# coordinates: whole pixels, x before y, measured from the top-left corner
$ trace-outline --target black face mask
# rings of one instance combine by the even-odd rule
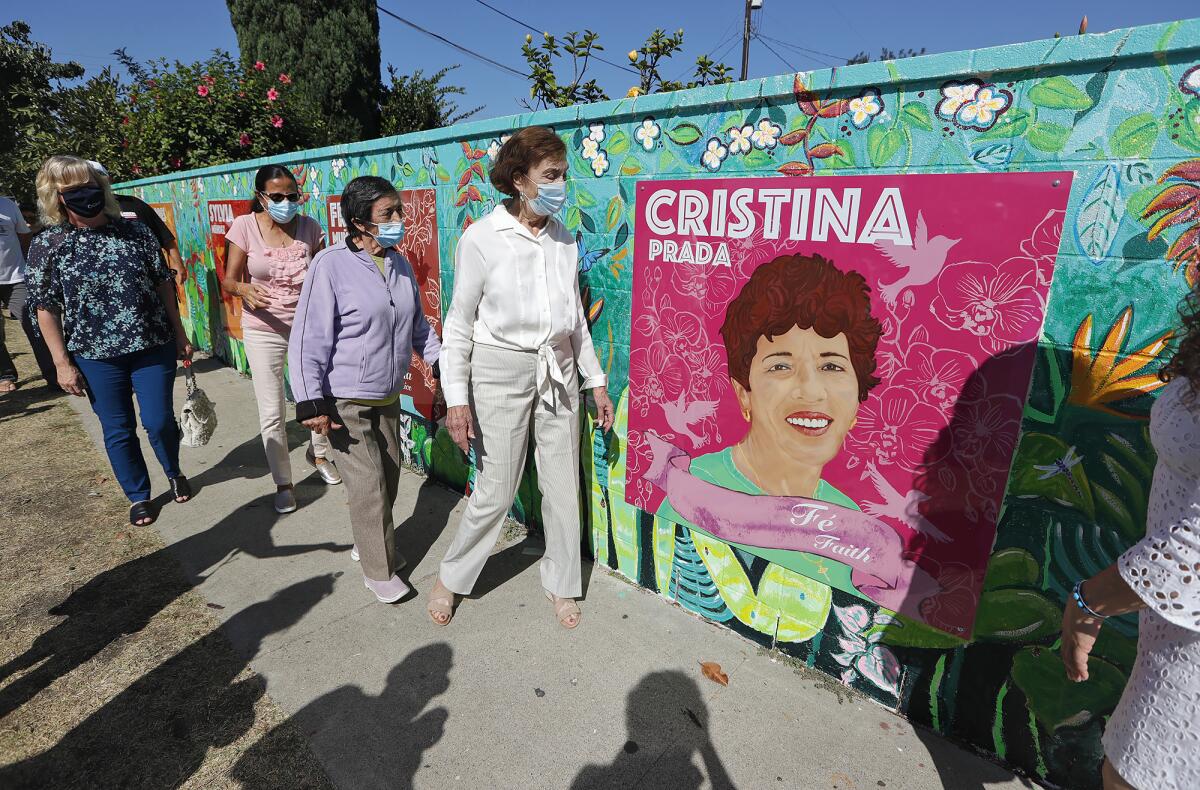
[[[85,218],[92,218],[100,214],[104,207],[105,198],[103,190],[99,186],[85,185],[60,194],[64,203],[73,213]]]

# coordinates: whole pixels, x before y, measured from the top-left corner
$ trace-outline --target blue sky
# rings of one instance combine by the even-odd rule
[[[930,53],[976,48],[1074,33],[1086,12],[1093,32],[1196,16],[1196,0],[1090,0],[1007,0],[977,11],[961,0],[823,2],[765,0],[763,11],[756,12],[756,25],[768,41],[751,43],[750,76],[755,77],[837,65],[863,49],[877,55],[879,48],[925,47]],[[20,12],[0,11],[0,23],[20,18],[32,25],[34,38],[51,46],[57,58],[78,60],[90,73],[115,62],[110,51],[123,46],[139,61],[159,57],[192,61],[219,47],[237,53],[237,44],[224,0],[122,0],[116,3],[66,1],[54,3],[23,0]],[[618,63],[656,27],[685,30],[685,51],[663,70],[668,77],[685,77],[696,55],[712,52],[737,70],[740,63],[740,34],[743,4],[736,0],[578,0],[487,0],[516,18],[556,34],[589,28],[598,33],[607,58]],[[478,118],[507,115],[520,111],[519,99],[527,95],[528,82],[481,62],[381,15],[382,61],[406,72],[421,68],[428,73],[450,64],[461,63],[451,80],[467,89],[463,107],[485,106]],[[383,7],[465,47],[520,71],[525,67],[519,50],[527,30],[472,0],[439,0],[432,2],[381,0]],[[614,98],[636,83],[636,75],[598,62],[588,70]]]

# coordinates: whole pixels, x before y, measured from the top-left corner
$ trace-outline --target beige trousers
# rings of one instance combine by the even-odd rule
[[[470,593],[496,543],[515,496],[525,464],[531,425],[533,434],[546,548],[540,567],[542,587],[559,597],[573,598],[581,595],[580,451],[579,396],[574,359],[559,362],[564,381],[572,384],[558,388],[557,406],[549,407],[537,393],[538,354],[514,351],[476,344],[471,356],[471,405],[476,427],[475,451],[478,465],[474,488],[455,536],[440,567],[440,580],[448,589],[463,596]]]
[[[361,568],[367,578],[378,581],[388,581],[405,562],[396,553],[392,510],[396,499],[401,468],[398,431],[400,412],[399,402],[383,407],[368,406],[337,398],[331,419],[344,427],[330,433],[330,444],[337,457],[337,465],[342,474],[348,498],[350,518],[354,541],[358,548]]]
[[[272,477],[277,486],[286,486],[292,483],[286,431],[286,403],[283,378],[289,335],[243,328],[243,339],[246,356],[250,369],[258,409],[261,437]],[[329,445],[326,437],[313,433],[311,439],[314,455],[320,458],[326,457]]]

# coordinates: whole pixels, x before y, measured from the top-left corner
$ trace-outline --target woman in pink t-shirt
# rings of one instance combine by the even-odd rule
[[[221,285],[225,292],[243,298],[243,339],[258,406],[262,439],[277,491],[273,505],[280,514],[296,510],[286,433],[284,371],[290,332],[309,262],[324,245],[321,226],[313,218],[297,215],[304,198],[292,173],[282,165],[265,165],[255,176],[255,197],[250,214],[236,217],[227,235],[226,275]],[[327,457],[329,446],[327,437],[313,433],[307,458],[328,485],[341,483],[341,476]]]

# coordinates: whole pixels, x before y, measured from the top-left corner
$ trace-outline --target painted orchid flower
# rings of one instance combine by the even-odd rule
[[[864,129],[884,110],[884,104],[877,90],[873,88],[867,88],[860,95],[849,102],[849,109],[853,125],[859,129]]]
[[[710,139],[702,156],[702,163],[709,170],[715,172],[719,170],[723,162],[727,157],[729,153],[729,149],[722,144],[719,138],[714,137]]]
[[[751,136],[752,143],[757,148],[761,150],[770,150],[776,147],[778,139],[782,133],[782,127],[765,118],[760,120]]]
[[[749,125],[745,125],[740,128],[736,127],[731,127],[728,132],[730,139],[729,148],[729,152],[734,155],[747,153],[751,150],[752,144],[753,127]]]
[[[635,131],[635,138],[640,142],[646,151],[650,151],[654,149],[658,139],[661,135],[661,127],[656,123],[654,118],[650,117],[644,120]]]

